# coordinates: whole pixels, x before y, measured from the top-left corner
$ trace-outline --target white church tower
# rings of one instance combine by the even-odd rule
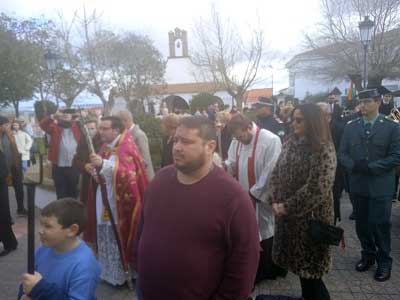
[[[187,32],[178,28],[175,28],[175,30],[169,32],[169,58],[188,57],[188,45]]]

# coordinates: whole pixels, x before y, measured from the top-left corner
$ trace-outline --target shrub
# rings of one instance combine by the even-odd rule
[[[155,117],[151,114],[140,114],[134,117],[134,122],[139,125],[141,129],[145,132],[148,138],[150,151],[151,156],[154,168],[156,170],[160,168],[161,162],[162,140],[161,119]]]
[[[193,96],[192,100],[190,104],[190,109],[192,114],[196,112],[196,110],[207,110],[208,106],[215,103],[219,98],[208,93],[200,93],[194,96]]]

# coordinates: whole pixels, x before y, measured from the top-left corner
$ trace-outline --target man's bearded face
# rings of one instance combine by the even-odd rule
[[[248,129],[241,130],[243,129],[238,129],[234,131],[233,136],[241,143],[247,145],[251,143],[253,137],[251,128],[248,128]]]
[[[189,174],[194,172],[198,170],[202,167],[208,162],[212,159],[212,150],[211,153],[207,150],[211,141],[204,141],[199,135],[197,129],[191,129],[179,126],[176,131],[174,138],[173,155],[174,163],[176,168],[180,171],[185,174]]]

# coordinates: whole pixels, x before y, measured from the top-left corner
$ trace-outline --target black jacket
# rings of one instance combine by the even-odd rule
[[[271,115],[267,117],[264,117],[258,116],[256,122],[259,127],[266,130],[270,131],[278,136],[282,139],[285,135],[285,131],[284,124],[279,122]]]
[[[383,101],[381,104],[379,108],[379,113],[385,115],[385,116],[389,116],[391,112],[391,111],[394,107],[394,105],[393,101],[391,101],[387,104],[386,105]]]
[[[9,203],[8,188],[8,186],[6,182],[6,178],[8,174],[6,162],[5,157],[2,151],[0,150],[0,226],[2,226],[1,224],[11,224],[11,219]]]

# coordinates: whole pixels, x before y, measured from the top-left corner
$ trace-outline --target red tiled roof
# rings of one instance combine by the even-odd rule
[[[271,88],[265,88],[261,89],[253,89],[246,92],[245,91],[244,97],[243,97],[246,103],[252,103],[257,101],[259,96],[269,97],[267,98],[272,97],[273,93],[273,89]]]
[[[218,88],[218,87],[215,83],[211,82],[197,82],[195,83],[170,84],[158,85],[153,85],[152,87],[152,91],[157,94],[168,94],[191,93],[200,93],[205,92],[213,94],[217,91],[223,90],[223,88]]]

